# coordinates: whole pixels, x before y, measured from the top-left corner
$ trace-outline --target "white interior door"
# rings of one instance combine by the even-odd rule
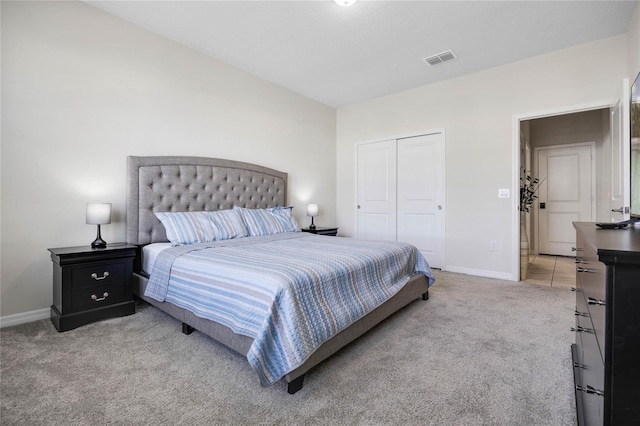
[[[622,95],[615,106],[611,108],[611,151],[610,155],[611,163],[610,165],[611,169],[610,183],[611,181],[609,206],[610,218],[611,222],[617,222],[629,219],[630,193],[630,173],[629,160],[630,156],[629,131],[630,127],[629,122],[629,110],[628,106],[629,92],[629,80],[624,78],[623,85]]]
[[[396,150],[396,139],[386,141],[357,145],[357,232],[358,238],[370,240],[396,240],[397,210],[396,197],[397,185]]]
[[[570,248],[575,247],[575,231],[572,225],[573,221],[591,221],[595,214],[594,207],[595,183],[592,156],[596,146],[592,143],[536,148],[537,168],[539,179],[543,180],[538,192],[538,247],[541,254],[563,255],[570,256],[575,255]]]
[[[442,207],[444,197],[443,158],[444,143],[442,133],[398,139],[397,144],[397,171],[398,175],[397,184],[397,240],[407,242],[417,247],[431,266],[435,268],[442,268],[443,262],[444,221]]]

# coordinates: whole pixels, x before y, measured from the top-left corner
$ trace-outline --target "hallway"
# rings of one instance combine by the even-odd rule
[[[575,264],[575,259],[570,257],[543,255],[531,255],[527,278],[524,282],[534,284],[565,288],[569,289],[575,286],[576,273]]]

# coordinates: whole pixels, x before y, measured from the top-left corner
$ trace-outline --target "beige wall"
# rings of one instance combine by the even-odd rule
[[[444,128],[446,132],[446,197],[445,204],[446,236],[445,269],[459,272],[503,278],[516,278],[513,245],[516,232],[513,196],[517,196],[517,189],[514,185],[514,162],[519,152],[514,153],[514,117],[532,117],[589,106],[613,103],[627,74],[627,38],[625,34],[480,72],[459,78],[425,86],[338,109],[337,154],[337,189],[338,225],[346,235],[355,235],[355,143],[387,138],[398,135],[419,134],[430,129]],[[498,188],[511,188],[512,199],[497,199]],[[498,241],[499,251],[489,251],[490,240]]]
[[[255,163],[290,173],[289,200],[301,225],[307,225],[306,203],[312,200],[321,206],[317,223],[335,224],[335,109],[327,107],[78,2],[2,2],[2,132],[1,317],[49,308],[52,302],[51,265],[47,248],[88,244],[95,238],[96,226],[85,225],[85,202],[113,202],[113,224],[103,226],[103,238],[109,242],[124,241],[125,169],[127,155],[188,155],[218,157]]]
[[[530,120],[530,135],[531,145],[535,147],[578,143],[583,142],[594,141],[598,143],[602,143],[604,128],[603,130],[602,114],[610,111],[596,110],[591,110],[583,112],[542,118]]]

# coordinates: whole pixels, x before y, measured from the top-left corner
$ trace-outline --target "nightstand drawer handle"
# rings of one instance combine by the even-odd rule
[[[92,273],[91,276],[93,279],[98,280],[103,280],[109,276],[109,272],[107,271],[105,271],[102,276],[103,277],[98,277],[97,273]]]
[[[104,291],[103,296],[104,297],[98,298],[96,294],[92,294],[91,297],[91,299],[97,302],[105,300],[109,295],[109,293]]]

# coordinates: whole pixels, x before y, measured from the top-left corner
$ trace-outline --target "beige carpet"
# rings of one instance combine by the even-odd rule
[[[136,315],[96,323],[64,333],[57,333],[48,319],[0,330],[1,425],[119,425],[142,424],[227,425],[275,424],[320,425],[575,425],[575,413],[570,351],[575,297],[570,290],[438,272],[429,301],[416,301],[307,374],[303,390],[289,396],[283,382],[263,389],[245,359],[197,332],[187,337],[180,332],[180,324],[152,307],[139,305]]]

